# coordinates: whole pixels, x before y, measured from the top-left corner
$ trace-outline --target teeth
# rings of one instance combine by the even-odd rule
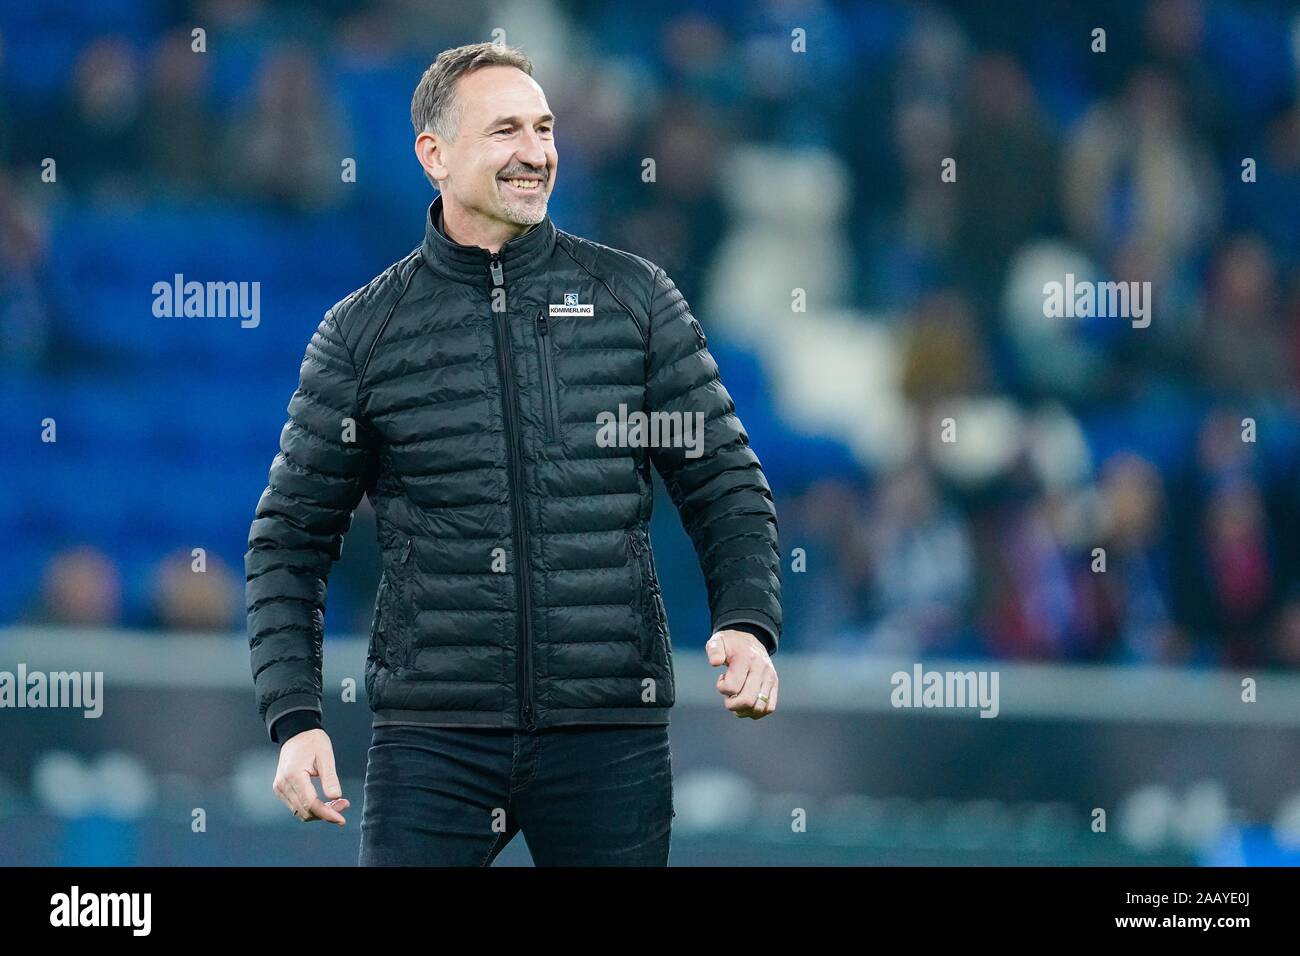
[[[540,186],[540,182],[535,180],[509,179],[505,181],[517,188],[526,189],[535,189]]]

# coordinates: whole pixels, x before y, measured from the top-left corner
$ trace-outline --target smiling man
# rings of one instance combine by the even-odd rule
[[[725,708],[738,717],[761,719],[777,709],[777,676],[771,661],[782,628],[776,520],[770,489],[690,308],[665,272],[649,260],[558,231],[546,213],[558,168],[552,113],[527,57],[517,49],[484,43],[444,51],[421,78],[412,101],[416,157],[437,193],[419,247],[326,312],[307,349],[277,454],[250,532],[246,566],[251,660],[260,714],[282,751],[273,789],[300,820],[346,821],[332,747],[321,723],[323,621],[328,573],[363,494],[373,502],[383,560],[364,679],[374,724],[365,780],[361,864],[487,865],[520,830],[537,865],[665,865],[673,815],[668,716],[675,697],[671,642],[648,533],[656,468],[695,547],[708,590],[712,626],[704,644]],[[702,441],[610,441],[597,422],[618,410],[658,421],[702,420]]]

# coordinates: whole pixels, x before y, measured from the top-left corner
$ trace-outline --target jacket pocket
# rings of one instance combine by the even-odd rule
[[[640,528],[629,533],[628,539],[633,559],[637,592],[637,607],[639,620],[640,652],[643,660],[653,662],[656,658],[656,646],[663,642],[664,618],[657,579],[654,570],[647,538]]]
[[[559,439],[559,420],[558,387],[555,370],[554,348],[547,315],[544,311],[539,311],[535,320],[535,332],[542,382],[545,429],[545,440],[550,443]]]

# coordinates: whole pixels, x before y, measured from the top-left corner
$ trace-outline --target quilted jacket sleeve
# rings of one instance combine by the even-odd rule
[[[679,290],[661,267],[656,269],[651,298],[647,412],[678,412],[694,417],[702,412],[704,424],[702,445],[680,441],[681,447],[651,447],[652,461],[662,477],[696,550],[707,585],[713,632],[740,623],[756,624],[767,631],[769,652],[775,651],[782,627],[780,566],[776,514],[771,491],[732,400],[723,385],[703,331]]]
[[[245,557],[247,611],[252,674],[259,713],[274,741],[271,727],[280,716],[296,711],[321,711],[323,626],[328,573],[341,554],[343,538],[370,479],[375,460],[373,441],[357,413],[357,379],[354,363],[331,310],[316,329],[301,364],[299,384],[288,405],[289,418],[280,435],[280,450],[272,462],[267,486],[258,502]]]

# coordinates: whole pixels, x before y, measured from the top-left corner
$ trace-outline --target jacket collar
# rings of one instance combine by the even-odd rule
[[[443,234],[436,226],[441,220],[443,198],[440,193],[430,205],[426,219],[425,237],[421,247],[421,253],[427,265],[438,274],[454,280],[472,284],[490,283],[490,264],[492,255],[484,248],[456,243]],[[542,268],[552,254],[556,239],[556,229],[549,215],[522,234],[504,243],[499,251],[506,282]]]

